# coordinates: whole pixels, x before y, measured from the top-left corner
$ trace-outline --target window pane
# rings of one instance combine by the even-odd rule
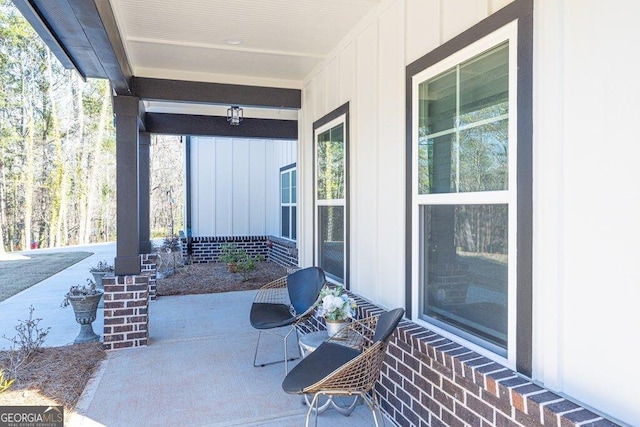
[[[319,219],[318,223],[319,231],[319,266],[328,274],[339,279],[344,279],[344,207],[340,206],[318,206]]]
[[[505,119],[460,131],[459,158],[459,192],[488,191],[508,190],[508,120]]]
[[[281,174],[281,203],[289,203],[290,201],[290,172],[286,172]]]
[[[456,107],[456,88],[457,70],[454,68],[419,85],[419,136],[430,135],[444,131],[453,129],[455,127]]]
[[[344,199],[344,124],[339,125],[318,135],[317,158],[317,186],[318,200],[327,200]]]
[[[289,212],[290,208],[288,206],[285,206],[281,207],[281,233],[282,237],[289,238],[290,238],[290,226],[289,228],[290,220]]]
[[[463,330],[506,349],[507,341],[508,225],[508,205],[447,205],[422,207],[424,244],[423,259],[424,314],[452,326]]]
[[[291,233],[290,237],[293,241],[297,239],[297,210],[296,206],[292,206],[291,209]]]
[[[504,44],[475,58],[460,66],[460,126],[491,118],[495,118],[508,113],[508,45]]]
[[[291,203],[297,203],[297,174],[295,169],[291,173]]]
[[[434,138],[424,139],[419,146],[419,188],[420,194],[443,193],[448,193],[454,190],[453,182],[455,178],[452,174],[455,166],[452,159],[452,149],[455,135],[451,134],[447,134],[442,136]]]

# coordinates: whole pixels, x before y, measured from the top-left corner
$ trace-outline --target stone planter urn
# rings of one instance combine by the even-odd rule
[[[103,291],[104,291],[104,286],[102,281],[103,279],[106,275],[111,273],[112,272],[104,271],[98,271],[92,270],[89,272],[93,275],[94,281],[96,285],[96,289]],[[98,308],[103,308],[104,306],[102,299],[101,299],[99,303]]]
[[[104,287],[102,281],[103,277],[109,272],[105,271],[89,270],[92,275],[96,284],[96,288],[104,291]]]
[[[105,275],[110,274],[114,272],[114,267],[107,261],[100,261],[94,266],[90,267],[89,271],[93,277],[96,289],[104,291],[103,279]],[[103,308],[104,306],[102,301],[100,301],[98,308]]]
[[[94,342],[98,341],[100,337],[94,331],[92,325],[97,316],[97,309],[104,292],[96,289],[93,294],[83,295],[74,295],[70,293],[65,296],[65,300],[71,305],[74,311],[76,322],[81,325],[80,332],[74,340],[74,343],[78,344],[79,343]]]
[[[107,261],[99,261],[96,266],[91,266],[89,270],[93,277],[97,289],[104,290],[102,280],[105,275],[114,271],[114,267]]]

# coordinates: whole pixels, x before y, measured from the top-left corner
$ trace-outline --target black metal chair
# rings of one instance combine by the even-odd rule
[[[292,394],[314,395],[305,419],[308,427],[311,413],[315,410],[317,423],[319,396],[359,396],[371,409],[376,427],[379,425],[375,410],[379,408],[375,387],[385,356],[388,342],[404,314],[404,309],[399,308],[351,323],[325,342],[299,362],[287,375],[282,383],[283,391]]]
[[[250,322],[253,328],[260,330],[254,356],[254,367],[263,366],[284,361],[285,365],[285,375],[288,371],[288,361],[300,357],[300,350],[298,345],[298,354],[296,358],[289,359],[287,349],[288,338],[292,332],[296,330],[297,325],[310,317],[315,308],[315,303],[319,297],[320,291],[326,282],[323,270],[317,267],[309,267],[294,272],[286,276],[269,283],[260,288],[252,304],[250,315]],[[256,363],[262,331],[284,338],[284,359],[266,363]],[[290,326],[285,336],[281,334],[280,328]]]

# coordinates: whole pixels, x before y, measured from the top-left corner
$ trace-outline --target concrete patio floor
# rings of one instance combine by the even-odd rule
[[[255,368],[252,363],[258,333],[249,325],[248,312],[256,290],[203,295],[160,297],[149,305],[149,346],[111,351],[84,392],[67,426],[101,426],[114,427],[137,426],[304,426],[307,409],[300,396],[286,394],[281,387],[284,371],[282,363]],[[89,276],[88,265],[109,257],[115,246],[103,245],[98,252],[86,246],[77,248],[97,253],[93,256],[1,303],[0,308],[0,335],[12,329],[16,322],[14,317],[23,319],[30,303],[35,305],[35,316],[43,318],[42,325],[52,327],[46,342],[47,346],[68,345],[80,329],[73,319],[72,311],[59,309],[61,297],[69,286],[69,281],[83,282]],[[321,414],[318,420],[318,426],[373,426],[373,416],[366,405],[359,405],[351,415],[346,417],[331,409]],[[263,335],[258,361],[273,360],[282,354],[282,341],[268,335]],[[94,323],[95,333],[102,333],[102,314]],[[295,342],[291,340],[290,353],[295,351]],[[394,424],[385,419],[386,426]]]

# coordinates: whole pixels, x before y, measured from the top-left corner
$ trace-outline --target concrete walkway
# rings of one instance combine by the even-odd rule
[[[51,327],[50,331],[43,346],[59,346],[72,344],[80,329],[80,324],[76,323],[72,307],[60,308],[64,297],[72,285],[83,285],[92,276],[89,271],[90,266],[95,265],[100,261],[106,260],[112,265],[114,260],[116,251],[116,243],[107,243],[51,249],[40,249],[21,253],[27,256],[31,253],[64,252],[77,251],[92,252],[93,254],[62,271],[15,295],[0,303],[0,350],[10,348],[13,343],[1,337],[7,336],[11,338],[16,335],[15,326],[22,320],[28,319],[30,305],[34,306],[34,317],[42,319],[39,324],[40,328]],[[102,336],[103,318],[101,310],[99,310],[98,317],[93,324],[94,331]]]
[[[304,425],[307,409],[299,396],[285,394],[281,387],[284,371],[283,363],[254,368],[253,361],[257,332],[249,324],[248,313],[256,291],[200,295],[161,297],[151,302],[149,310],[149,345],[145,347],[111,351],[82,395],[76,413],[71,416],[68,426],[105,426],[109,427],[146,426],[252,426],[291,427]],[[83,282],[89,277],[88,266],[104,259],[112,260],[115,254],[115,244],[75,248],[96,253],[90,257],[0,304],[0,333],[11,332],[14,319],[27,317],[29,303],[36,307],[35,316],[43,318],[40,326],[52,326],[45,345],[52,346],[71,344],[79,330],[71,309],[60,309],[60,302],[70,283]],[[330,409],[319,416],[318,426],[373,426],[373,416],[366,405],[360,405],[348,418]],[[267,335],[262,341],[258,361],[273,360],[282,354],[281,341]],[[95,333],[102,334],[102,314],[94,323]],[[294,341],[289,351],[295,352]],[[386,426],[394,424],[386,418]]]

